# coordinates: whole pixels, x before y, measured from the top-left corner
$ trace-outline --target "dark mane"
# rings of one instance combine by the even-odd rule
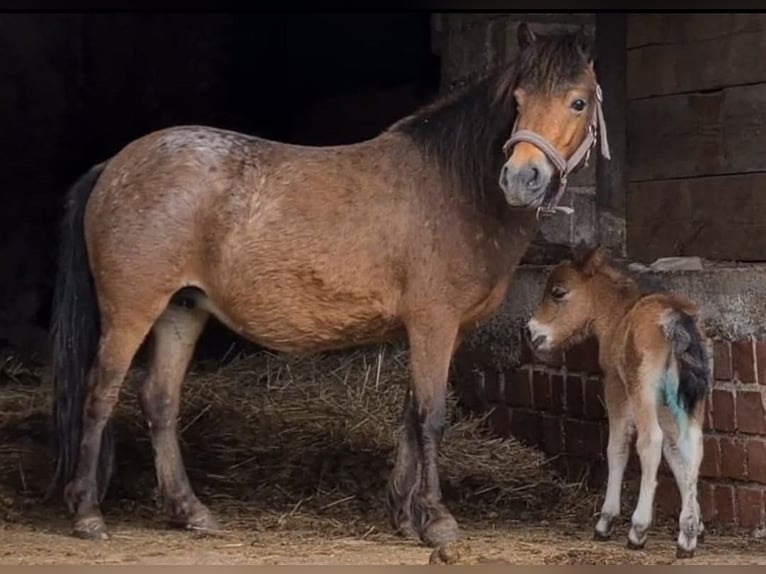
[[[406,134],[454,180],[453,192],[464,195],[477,204],[486,203],[488,183],[496,182],[503,162],[502,145],[508,137],[516,115],[516,106],[512,94],[516,74],[515,69],[499,71],[455,93],[443,98],[394,124],[389,130]],[[494,195],[499,199],[503,199],[499,188]]]
[[[538,36],[536,41],[524,50],[516,61],[459,91],[442,98],[392,125],[387,131],[406,134],[423,150],[427,157],[434,159],[452,180],[453,193],[463,196],[476,205],[491,209],[505,204],[497,182],[504,159],[501,146],[508,138],[517,114],[513,91],[519,85],[541,92],[548,92],[579,80],[588,58],[579,43],[579,36],[569,31]]]

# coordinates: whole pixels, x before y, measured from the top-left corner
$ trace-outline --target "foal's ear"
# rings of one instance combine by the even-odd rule
[[[584,274],[588,276],[592,275],[600,269],[606,262],[606,253],[604,248],[600,245],[590,248],[582,244],[578,248],[579,253],[577,258],[578,266]]]
[[[522,22],[518,25],[517,32],[517,36],[519,47],[522,51],[532,44],[536,41],[536,37],[532,30],[529,27],[526,22]]]

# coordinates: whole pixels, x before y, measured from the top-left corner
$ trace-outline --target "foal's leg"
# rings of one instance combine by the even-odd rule
[[[678,558],[684,558],[693,557],[698,542],[702,539],[704,532],[697,492],[697,487],[699,468],[702,460],[703,444],[703,434],[698,418],[689,418],[687,432],[679,437],[677,424],[671,429],[666,429],[666,436],[663,446],[665,457],[673,473],[679,490],[682,506],[679,518],[679,531],[676,554]]]
[[[446,313],[442,315],[433,315],[408,324],[408,333],[410,345],[412,378],[411,382],[417,419],[416,432],[422,467],[420,480],[413,503],[415,525],[423,542],[431,546],[438,546],[457,538],[459,534],[457,522],[442,502],[437,463],[438,452],[445,424],[447,383],[450,363],[458,334],[458,327],[453,317]]]
[[[97,500],[97,466],[101,445],[102,433],[117,401],[120,387],[129,368],[133,358],[150,328],[154,318],[150,316],[110,315],[105,312],[102,316],[102,329],[97,356],[88,374],[86,397],[83,412],[83,426],[78,461],[74,478],[65,488],[64,496],[70,511],[74,514],[73,531],[75,536],[91,539],[108,539],[106,527]]]
[[[199,501],[190,485],[182,459],[177,436],[177,422],[182,384],[197,341],[208,318],[208,312],[197,309],[189,309],[171,304],[156,322],[152,330],[154,337],[150,370],[141,388],[140,399],[142,408],[148,421],[155,458],[155,465],[159,488],[164,500],[165,507],[173,523],[193,530],[210,531],[218,528],[214,519],[206,507]]]
[[[637,432],[636,446],[641,464],[641,471],[640,492],[638,502],[632,517],[632,524],[628,537],[628,547],[632,549],[641,549],[645,545],[648,529],[652,521],[654,498],[656,487],[658,469],[662,456],[663,432],[658,420],[658,407],[655,383],[645,380],[648,378],[653,381],[658,379],[646,377],[634,385],[632,401]]]
[[[609,424],[609,433],[607,450],[608,470],[608,478],[605,498],[601,510],[599,519],[595,527],[594,536],[595,540],[607,540],[611,537],[614,520],[619,514],[621,507],[621,492],[624,473],[629,457],[632,434],[632,422],[621,380],[606,378],[605,383],[605,391]]]

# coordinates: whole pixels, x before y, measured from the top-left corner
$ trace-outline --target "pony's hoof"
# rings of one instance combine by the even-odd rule
[[[475,561],[472,555],[472,550],[468,544],[464,541],[453,541],[436,547],[429,557],[429,564],[455,565],[464,564],[473,564]]]
[[[189,531],[202,535],[209,536],[219,536],[223,534],[223,531],[217,521],[209,510],[204,509],[186,520],[184,524],[184,528]]]
[[[645,540],[640,542],[636,542],[634,541],[630,538],[628,538],[626,546],[628,550],[643,550],[645,546]]]
[[[422,542],[431,547],[438,547],[457,540],[460,533],[457,521],[450,515],[446,515],[435,519],[428,524],[423,530],[421,537]]]
[[[91,516],[76,520],[73,526],[72,534],[74,537],[86,540],[108,540],[109,536],[103,519],[99,516]]]
[[[695,549],[688,550],[680,546],[677,546],[676,551],[676,559],[682,560],[687,559],[693,558],[695,554]]]
[[[401,537],[407,539],[419,540],[420,538],[417,532],[413,526],[410,522],[407,522],[402,524],[395,527],[396,534]]]

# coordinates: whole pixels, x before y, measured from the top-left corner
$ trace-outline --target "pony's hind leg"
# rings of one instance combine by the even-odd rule
[[[102,327],[97,356],[88,374],[87,389],[83,411],[83,424],[77,465],[74,477],[65,489],[64,496],[68,507],[73,516],[73,535],[88,539],[108,539],[106,527],[99,507],[97,495],[97,470],[103,430],[117,402],[119,390],[135,354],[150,328],[152,321],[129,316],[121,317],[105,315],[102,319]]]
[[[177,433],[177,421],[180,403],[181,387],[197,341],[209,317],[206,311],[195,308],[187,308],[171,303],[152,327],[152,352],[149,372],[140,389],[140,402],[149,426],[154,454],[157,479],[166,510],[173,524],[189,529],[206,532],[216,531],[218,527],[210,512],[197,498],[189,482],[180,451]]]
[[[413,499],[422,470],[418,450],[417,432],[418,418],[411,390],[408,390],[404,403],[402,432],[399,441],[395,465],[389,479],[386,499],[388,511],[392,526],[401,536],[417,539],[419,535],[413,526]]]

